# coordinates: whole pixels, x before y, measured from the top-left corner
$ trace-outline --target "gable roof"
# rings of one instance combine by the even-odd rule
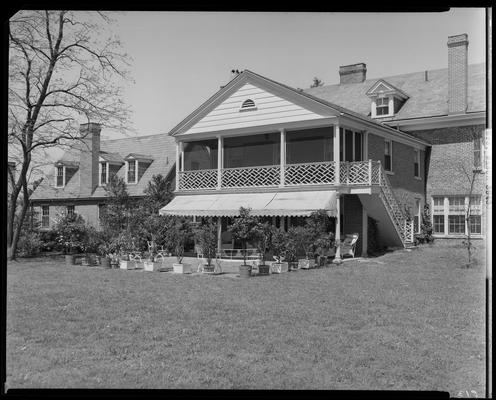
[[[130,196],[138,196],[143,195],[143,191],[147,186],[153,175],[161,174],[165,176],[169,175],[175,163],[175,139],[166,134],[159,134],[157,135],[151,135],[109,140],[102,140],[100,144],[100,156],[111,158],[113,160],[123,160],[124,156],[138,152],[141,154],[146,154],[153,159],[139,180],[137,184],[128,184],[127,189]],[[53,184],[54,182],[54,172],[46,175],[44,180],[37,188],[31,196],[31,200],[74,199],[88,199],[88,196],[80,196],[79,191],[79,178],[81,172],[79,168],[63,188],[55,188]],[[103,187],[98,186],[89,198],[98,198],[105,197],[106,193]],[[67,152],[62,156],[66,160],[70,160],[77,161],[78,156],[77,152]],[[125,167],[123,164],[117,172],[118,177],[125,178]]]
[[[191,113],[172,129],[169,134],[173,136],[178,135],[193,125],[201,119],[203,115],[214,109],[219,104],[247,82],[267,87],[279,93],[291,97],[292,101],[303,103],[305,107],[323,115],[345,115],[353,119],[373,125],[382,130],[397,135],[409,138],[427,145],[427,143],[408,133],[402,132],[383,124],[378,121],[358,112],[329,101],[323,98],[304,91],[295,89],[291,87],[260,75],[246,69],[239,74]]]
[[[395,116],[388,118],[388,120],[398,120],[414,118],[421,118],[448,115],[448,68],[427,71],[428,81],[425,80],[425,71],[373,79],[368,79],[360,83],[353,83],[329,85],[306,89],[306,93],[330,102],[334,102],[364,116],[370,115],[371,102],[366,93],[379,79],[386,81],[400,90],[408,94],[409,98]],[[485,80],[486,72],[485,63],[468,65],[468,113],[485,111],[486,107],[485,97]]]
[[[383,92],[390,93],[394,93],[405,99],[408,99],[409,95],[404,92],[388,82],[383,79],[380,79],[365,93],[369,96],[374,96]],[[378,89],[382,86],[380,90]]]

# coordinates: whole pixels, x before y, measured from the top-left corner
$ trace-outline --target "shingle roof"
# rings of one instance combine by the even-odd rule
[[[388,120],[396,120],[446,115],[448,114],[448,68],[428,71],[428,81],[425,80],[425,71],[386,77],[368,79],[361,83],[355,83],[328,85],[314,88],[305,89],[304,92],[354,111],[365,116],[370,115],[371,102],[366,93],[377,81],[381,79],[393,85],[407,94],[409,98],[396,115]],[[486,74],[485,63],[468,65],[468,112],[486,111],[485,97],[485,78]]]
[[[124,163],[124,159],[121,154],[115,153],[111,153],[103,151],[100,151],[100,157],[107,161],[111,163]]]
[[[134,196],[142,195],[144,190],[153,175],[161,174],[166,177],[173,167],[175,162],[175,139],[166,134],[159,134],[157,135],[142,136],[119,139],[101,141],[100,148],[101,152],[107,156],[110,154],[114,157],[118,155],[122,158],[128,154],[137,152],[149,155],[153,160],[146,170],[137,184],[128,184],[127,187],[129,195]],[[80,170],[78,169],[68,182],[64,188],[54,188],[54,172],[46,176],[42,182],[31,196],[31,200],[75,198],[78,199],[89,198],[86,196],[80,196],[79,191],[79,178]],[[90,198],[105,197],[106,193],[103,187],[97,187]],[[68,152],[64,154],[63,158],[69,160],[75,160],[79,156],[74,152]],[[125,168],[123,164],[116,175],[125,179]]]

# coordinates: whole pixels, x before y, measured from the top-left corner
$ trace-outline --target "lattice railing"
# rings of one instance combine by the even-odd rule
[[[317,162],[315,163],[309,163],[289,164],[285,166],[285,185],[299,185],[322,184],[333,184],[335,181],[335,162]]]
[[[229,168],[222,169],[222,187],[225,188],[261,187],[278,186],[280,182],[280,166],[263,166],[259,167],[251,167]]]
[[[380,162],[376,161],[370,161],[341,162],[340,167],[340,184],[345,185],[364,185],[379,184],[380,166]]]
[[[182,190],[207,189],[215,189],[217,185],[217,169],[207,169],[205,170],[183,171],[179,172],[179,189]]]

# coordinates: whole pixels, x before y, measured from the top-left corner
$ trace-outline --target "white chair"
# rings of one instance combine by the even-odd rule
[[[355,249],[357,241],[359,237],[359,233],[352,233],[354,234],[349,234],[345,235],[345,239],[340,243],[340,254],[343,259],[346,256],[351,256],[353,259],[355,256]]]

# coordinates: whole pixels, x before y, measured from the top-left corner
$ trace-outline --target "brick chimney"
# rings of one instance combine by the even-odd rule
[[[98,185],[98,167],[100,147],[100,139],[101,125],[97,123],[80,124],[80,135],[81,139],[80,148],[80,162],[79,166],[80,180],[80,196],[90,196]]]
[[[358,63],[356,64],[348,65],[339,67],[340,83],[341,84],[356,83],[360,83],[366,80],[366,73],[367,69],[365,63]]]
[[[461,35],[449,36],[447,44],[448,46],[448,113],[464,113],[467,109],[468,73],[468,34],[459,34]]]

